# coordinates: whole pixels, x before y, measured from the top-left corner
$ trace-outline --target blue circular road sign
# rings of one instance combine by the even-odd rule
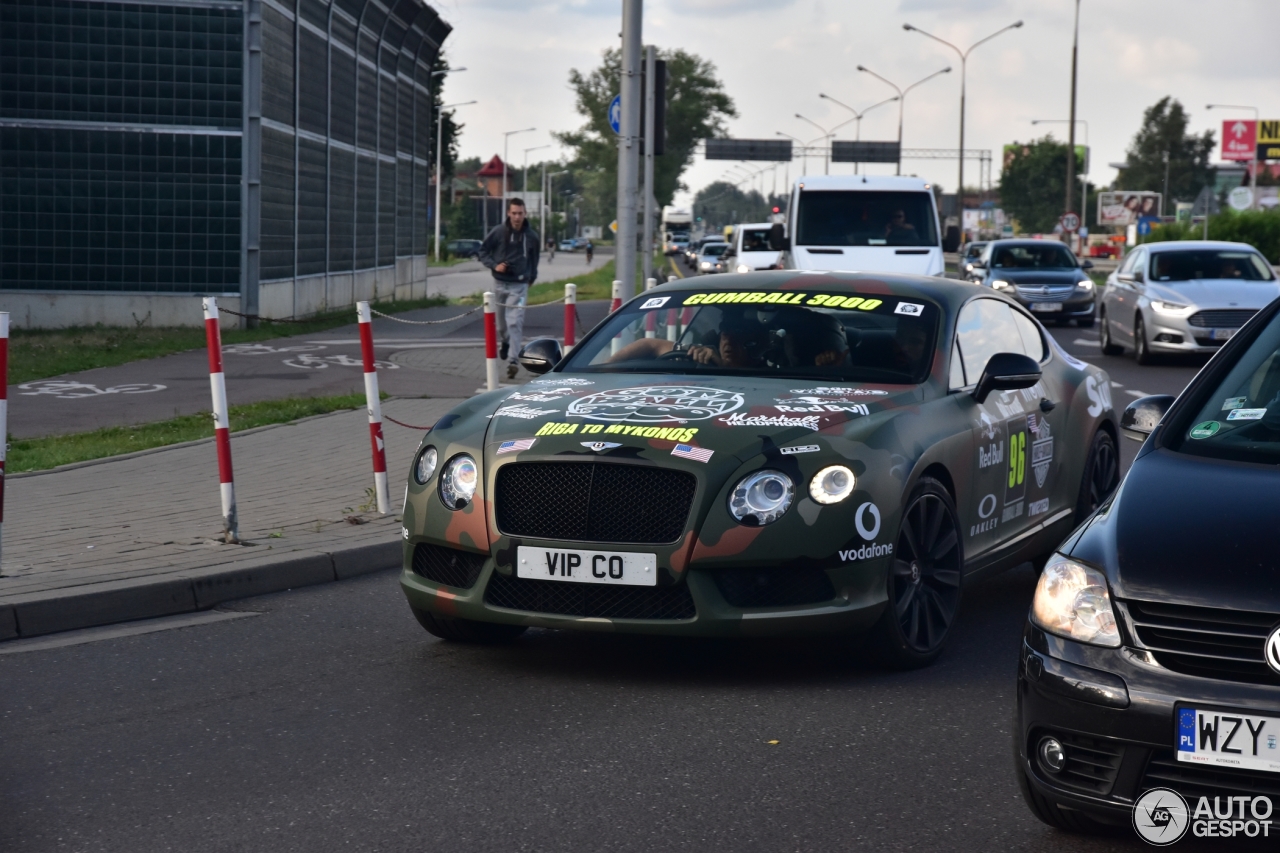
[[[608,109],[608,120],[612,129],[615,134],[620,134],[621,116],[621,98],[618,94],[611,102]]]

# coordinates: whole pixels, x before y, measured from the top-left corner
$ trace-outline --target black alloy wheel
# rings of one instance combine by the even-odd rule
[[[918,668],[932,663],[942,652],[958,612],[961,599],[963,557],[960,522],[951,497],[940,481],[924,476],[913,491],[903,514],[888,579],[888,607],[873,631],[873,640],[884,663],[898,669]]]
[[[1115,344],[1111,336],[1109,323],[1104,309],[1100,309],[1100,338],[1101,350],[1104,355],[1116,356],[1123,354],[1124,350],[1122,346]]]
[[[1156,359],[1150,350],[1146,335],[1144,321],[1140,315],[1136,321],[1134,333],[1135,337],[1134,348],[1135,361],[1140,365],[1152,365]]]
[[[1081,522],[1108,499],[1117,487],[1119,480],[1119,460],[1116,445],[1110,434],[1100,429],[1095,435],[1090,447],[1086,462],[1077,504],[1076,523]]]

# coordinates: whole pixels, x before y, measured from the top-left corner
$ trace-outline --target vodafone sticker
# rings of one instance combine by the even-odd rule
[[[893,313],[912,316],[920,316],[923,312],[925,305],[916,303],[900,302]]]

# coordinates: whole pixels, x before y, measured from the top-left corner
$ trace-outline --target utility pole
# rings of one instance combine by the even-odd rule
[[[1069,124],[1067,160],[1067,170],[1064,213],[1074,212],[1073,203],[1074,187],[1076,172],[1075,138],[1077,91],[1078,45],[1080,0],[1076,0],[1075,7],[1075,23],[1072,54],[1071,83]]]
[[[636,294],[636,228],[638,211],[639,174],[640,75],[643,0],[623,0],[622,7],[621,100],[621,113],[619,147],[616,253],[616,275],[621,284],[623,301]]]
[[[655,112],[656,48],[652,45],[645,47],[645,71],[644,114],[645,118],[643,202],[644,208],[644,217],[641,241],[643,278],[645,282],[654,277],[653,262],[654,210],[655,205],[654,186]]]

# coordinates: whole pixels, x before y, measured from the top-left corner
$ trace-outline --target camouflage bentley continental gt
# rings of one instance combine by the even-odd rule
[[[1067,355],[1019,305],[996,292],[940,278],[778,271],[677,281],[643,293],[607,318],[567,355],[549,338],[528,343],[520,361],[541,379],[471,398],[440,420],[423,440],[410,473],[404,510],[402,587],[417,618],[429,632],[444,639],[484,642],[512,639],[529,627],[710,636],[809,633],[865,637],[864,647],[900,668],[926,665],[943,650],[969,582],[1028,560],[1041,560],[1114,489],[1118,476],[1115,420],[1106,373]]]

